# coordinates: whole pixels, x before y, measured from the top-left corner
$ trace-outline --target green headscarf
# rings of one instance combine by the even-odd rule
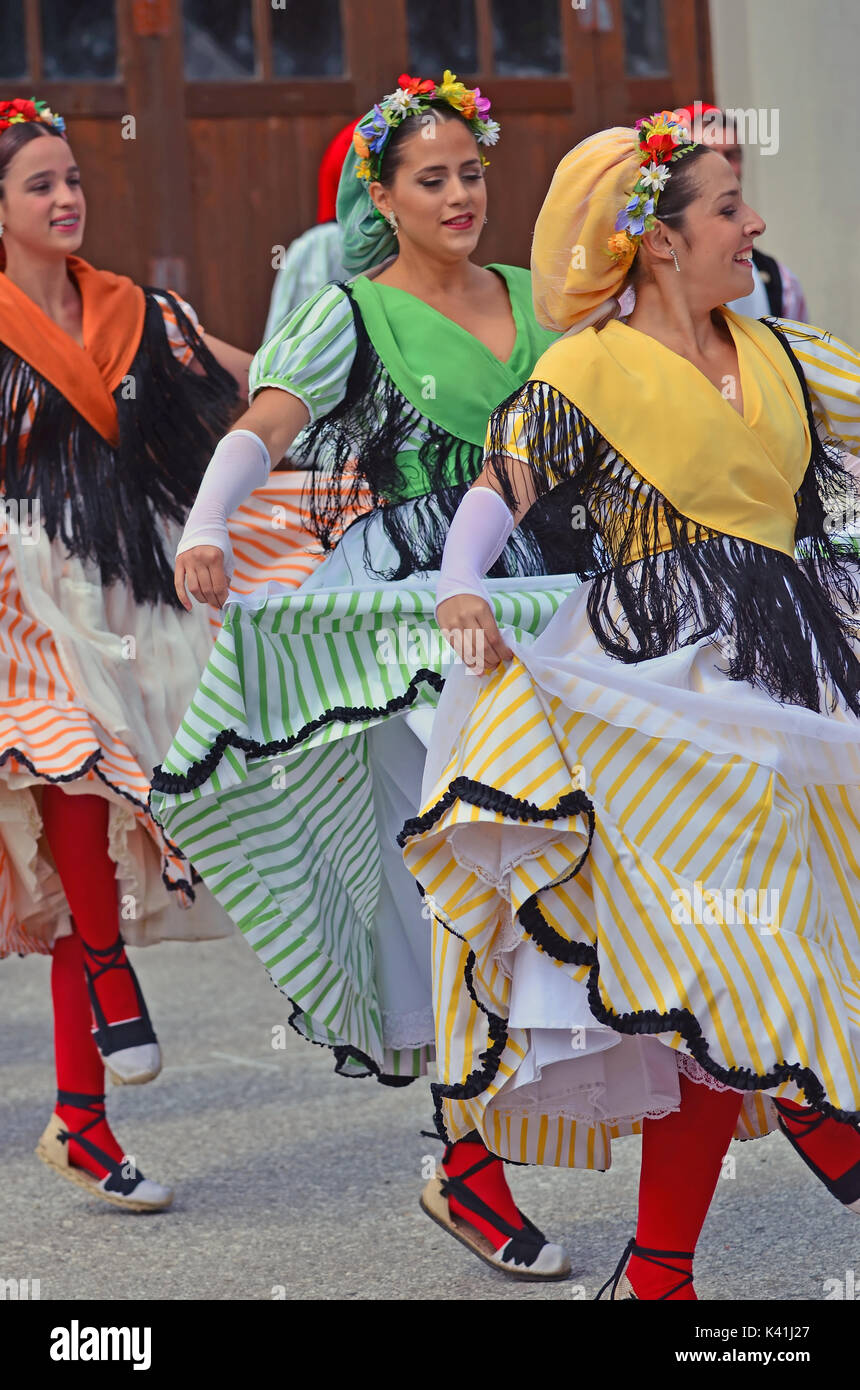
[[[336,201],[336,216],[343,235],[343,265],[350,276],[358,275],[392,255],[396,251],[397,240],[384,216],[376,210],[370,197],[366,181],[355,174],[359,156],[351,144],[341,172]],[[374,113],[372,109],[360,122],[358,129],[373,121]]]

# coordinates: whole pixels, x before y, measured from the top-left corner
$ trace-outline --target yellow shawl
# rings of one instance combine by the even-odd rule
[[[614,319],[599,331],[590,327],[554,343],[537,362],[531,379],[549,383],[575,404],[612,447],[683,515],[700,525],[794,555],[797,514],[795,500],[810,457],[811,441],[801,385],[784,349],[767,325],[722,309],[738,352],[743,416],[695,366],[654,339]]]

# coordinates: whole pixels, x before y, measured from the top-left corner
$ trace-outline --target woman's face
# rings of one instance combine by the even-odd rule
[[[393,210],[398,222],[398,240],[402,245],[408,243],[435,258],[458,260],[468,258],[475,249],[483,228],[487,205],[486,187],[477,142],[468,127],[459,119],[435,119],[426,123],[420,117],[408,117],[414,130],[400,147],[400,161],[393,182],[387,189],[380,183],[371,184],[370,191],[374,203],[386,216]]]
[[[4,225],[3,241],[8,251],[20,250],[39,256],[66,256],[78,250],[83,240],[86,210],[78,166],[66,140],[55,135],[31,140],[18,151],[8,167],[3,184],[3,196],[0,200],[0,218]]]
[[[711,307],[750,294],[753,288],[752,259],[753,240],[765,230],[764,220],[744,202],[737,176],[721,153],[713,150],[697,160],[694,172],[699,193],[685,211],[683,235],[688,246],[677,246],[680,269],[687,278],[684,288],[698,299],[709,300]]]

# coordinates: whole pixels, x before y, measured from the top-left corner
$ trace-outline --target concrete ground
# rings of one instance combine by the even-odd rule
[[[572,1280],[547,1286],[514,1283],[488,1269],[421,1214],[418,1204],[424,1158],[440,1156],[442,1146],[419,1133],[432,1127],[427,1082],[399,1090],[333,1076],[328,1051],[309,1045],[288,1029],[285,1050],[272,1050],[273,1028],[286,1023],[287,1007],[241,940],[199,945],[167,944],[134,957],[165,1052],[165,1070],[150,1086],[120,1088],[109,1095],[109,1112],[117,1135],[147,1175],[176,1187],[176,1202],[168,1213],[137,1217],[118,1211],[59,1179],[33,1157],[33,1148],[51,1112],[53,1096],[49,963],[45,958],[11,959],[0,965],[0,1052],[5,1077],[0,1112],[0,1279],[39,1279],[42,1299],[142,1299],[563,1300],[591,1298],[612,1270],[634,1226],[639,1140],[620,1141],[609,1174],[509,1168],[518,1204],[571,1253]],[[778,1134],[734,1148],[735,1176],[721,1179],[697,1257],[697,1286],[701,1299],[823,1300],[848,1279],[849,1296],[860,1295],[860,1222],[826,1193]]]

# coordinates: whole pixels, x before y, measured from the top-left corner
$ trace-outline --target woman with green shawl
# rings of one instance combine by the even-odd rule
[[[290,1022],[307,1039],[332,1048],[338,1073],[403,1085],[423,1074],[433,1055],[430,924],[396,847],[396,832],[418,805],[427,739],[450,653],[434,623],[434,585],[448,524],[480,467],[487,421],[495,406],[519,389],[553,338],[534,321],[529,272],[505,265],[481,267],[471,261],[486,219],[483,146],[495,143],[499,126],[487,118],[489,102],[447,73],[439,85],[402,75],[398,88],[360,122],[341,177],[337,207],[350,283],[330,284],[305,303],[259,351],[250,371],[251,406],[214,454],[177,553],[176,592],[220,608],[228,599],[227,517],[287,450],[313,473],[308,506],[315,531],[332,554],[307,582],[294,591],[272,584],[248,597],[230,594],[221,635],[184,722],[153,782],[152,809],[233,919],[292,1007]],[[447,1206],[429,1213],[496,1268],[520,1278],[561,1278],[570,1270],[566,1255],[525,1220],[512,1201],[501,1164],[474,1134],[447,1148],[443,1160]],[[503,552],[493,571],[498,618],[524,635],[540,632],[575,581],[540,579],[555,566],[543,541],[551,529],[540,519]],[[343,533],[345,508],[365,513]]]

